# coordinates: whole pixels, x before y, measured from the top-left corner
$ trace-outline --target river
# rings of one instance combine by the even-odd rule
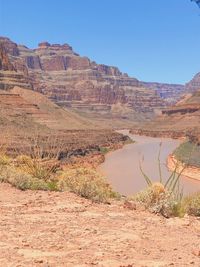
[[[166,165],[167,156],[172,153],[179,145],[181,141],[168,138],[155,138],[143,136],[129,134],[129,130],[125,130],[121,131],[118,131],[129,136],[135,143],[126,145],[121,149],[108,153],[105,158],[105,162],[101,164],[100,169],[107,178],[112,185],[113,189],[126,196],[131,195],[139,191],[144,189],[146,187],[146,183],[142,174],[140,170],[139,163],[141,161],[142,168],[145,173],[154,181],[159,181],[158,155],[160,146],[160,143],[162,143],[161,147],[161,151],[160,158],[162,169],[162,176],[164,181],[166,181],[170,174]],[[183,176],[180,179],[180,184],[183,188],[184,196],[195,192],[200,191],[200,182]]]

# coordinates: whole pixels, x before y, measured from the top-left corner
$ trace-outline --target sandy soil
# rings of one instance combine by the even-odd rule
[[[5,184],[0,184],[0,212],[1,216],[0,225],[0,266],[7,267],[28,266],[55,267],[84,267],[88,266],[117,267],[156,267],[173,266],[177,267],[192,266],[200,267],[200,220],[191,217],[168,219],[163,218],[138,209],[134,210],[126,208],[122,202],[114,202],[110,205],[98,205],[69,193],[20,191],[13,188]]]

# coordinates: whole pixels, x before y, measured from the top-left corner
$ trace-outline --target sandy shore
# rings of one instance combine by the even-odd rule
[[[195,179],[200,181],[200,168],[199,168],[192,166],[184,167],[184,164],[178,161],[173,155],[169,155],[167,162],[168,169],[169,168],[172,172],[177,166],[177,172],[181,172],[182,170],[184,171],[181,173],[185,176],[189,178]],[[182,169],[185,168],[185,169],[184,170]]]

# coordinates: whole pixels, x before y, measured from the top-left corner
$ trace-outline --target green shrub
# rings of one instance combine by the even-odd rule
[[[58,187],[62,190],[67,190],[75,193],[80,196],[90,199],[95,202],[101,202],[106,203],[111,198],[118,198],[119,194],[115,193],[111,188],[111,187],[106,181],[99,173],[92,169],[88,168],[77,168],[75,169],[70,169],[64,172],[58,183]]]

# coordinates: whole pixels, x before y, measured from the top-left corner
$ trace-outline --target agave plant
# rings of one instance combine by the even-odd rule
[[[181,200],[183,195],[183,189],[184,188],[180,189],[180,178],[187,165],[186,163],[180,172],[178,172],[179,166],[179,164],[177,163],[174,170],[171,173],[167,179],[165,183],[164,184],[162,170],[162,166],[160,158],[162,146],[162,143],[159,144],[158,160],[158,164],[159,180],[159,184],[163,186],[165,191],[176,196],[177,199]],[[149,187],[152,187],[154,183],[152,179],[143,171],[141,160],[139,165],[140,169],[140,170],[146,182]]]

